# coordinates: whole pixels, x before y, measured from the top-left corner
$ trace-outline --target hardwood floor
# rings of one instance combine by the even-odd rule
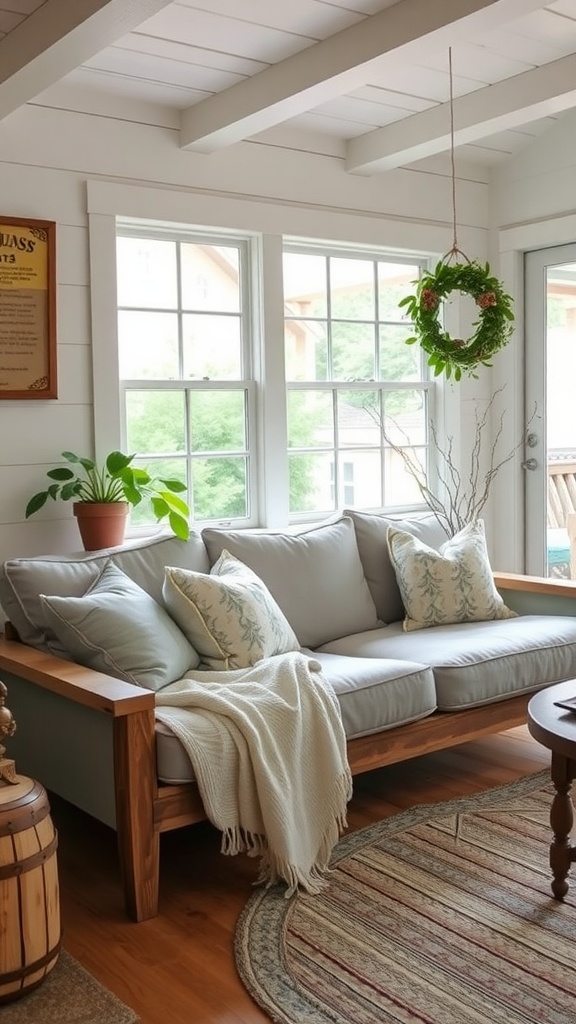
[[[234,923],[251,892],[257,864],[245,856],[228,858],[219,853],[220,836],[207,822],[162,836],[160,916],[137,925],[126,920],[122,908],[115,847],[115,833],[53,796],[51,814],[59,832],[59,865],[65,948],[140,1016],[141,1024],[261,1024],[269,1019],[253,1002],[236,976],[233,953]],[[432,803],[490,788],[549,766],[549,752],[538,746],[524,727],[355,777],[348,819],[353,830],[419,803]]]

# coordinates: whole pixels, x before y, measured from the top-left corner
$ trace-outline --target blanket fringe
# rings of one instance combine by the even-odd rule
[[[255,857],[264,855],[267,847],[264,836],[248,832],[239,826],[232,826],[223,830],[222,834],[221,849],[222,854],[230,856],[234,856],[240,853],[246,853],[250,857]]]
[[[306,869],[272,856],[264,837],[260,837],[263,843],[259,872],[255,885],[263,885],[267,888],[284,881],[287,886],[284,898],[289,899],[300,889],[312,895],[320,894],[327,886],[329,881],[326,876],[330,874],[329,862],[334,848],[340,836],[347,826],[346,806],[341,806],[350,800],[352,793],[352,777],[349,769],[337,778],[334,785],[334,797],[341,809],[335,811],[334,816],[327,826],[321,841],[315,863]]]
[[[244,852],[250,857],[260,857],[259,873],[253,885],[263,885],[267,888],[284,881],[287,886],[285,897],[290,899],[300,888],[313,895],[323,892],[328,883],[326,877],[329,872],[329,861],[333,850],[340,836],[347,826],[346,808],[341,804],[350,800],[352,793],[352,779],[349,772],[344,772],[335,782],[335,794],[341,807],[328,824],[321,841],[315,863],[307,869],[287,862],[271,854],[265,836],[249,832],[237,825],[229,827],[222,831],[221,853],[230,857]]]

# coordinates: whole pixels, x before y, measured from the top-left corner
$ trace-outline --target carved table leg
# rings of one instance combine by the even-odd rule
[[[569,890],[568,876],[574,856],[574,851],[571,845],[570,838],[574,821],[574,809],[570,793],[572,781],[574,777],[574,763],[569,758],[552,751],[551,776],[555,791],[550,813],[550,822],[553,833],[553,838],[550,848],[550,865],[553,875],[551,886],[555,899],[563,899]]]

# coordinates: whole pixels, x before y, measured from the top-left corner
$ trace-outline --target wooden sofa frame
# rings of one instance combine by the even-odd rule
[[[7,623],[6,634],[0,641],[0,670],[111,719],[116,825],[122,883],[127,914],[138,922],[158,915],[160,833],[201,821],[207,818],[195,783],[173,785],[158,783],[156,773],[154,706],[154,693],[21,644]],[[349,741],[348,755],[352,774],[358,774],[526,723],[527,695],[522,695],[485,706],[456,712],[437,712],[416,722]],[[496,573],[495,580],[499,589],[575,599],[576,583]],[[46,744],[57,742],[57,737],[46,736]]]

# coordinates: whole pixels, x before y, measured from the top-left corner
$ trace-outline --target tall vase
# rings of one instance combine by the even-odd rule
[[[117,546],[123,543],[129,507],[128,502],[74,502],[73,507],[73,512],[77,519],[80,533],[85,550],[90,551]]]

